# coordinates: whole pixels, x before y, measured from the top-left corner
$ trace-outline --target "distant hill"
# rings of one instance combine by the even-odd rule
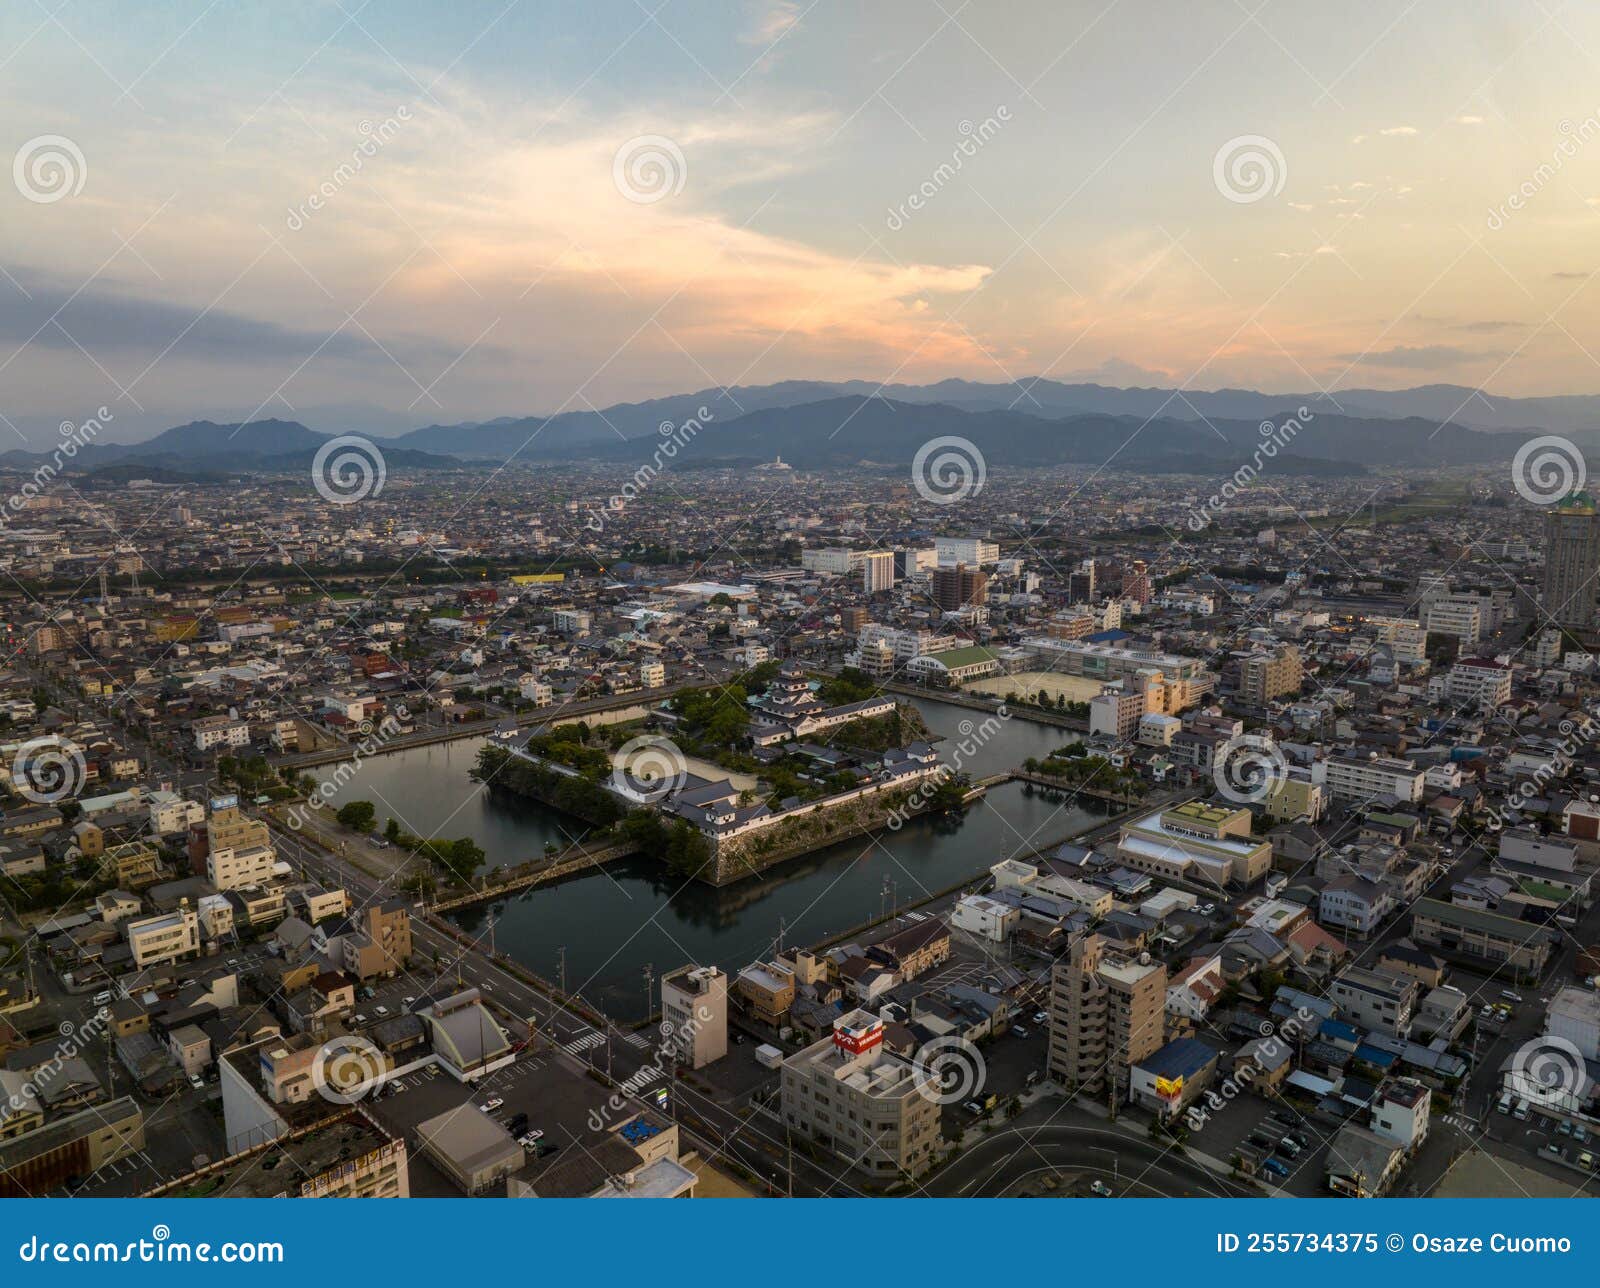
[[[138,444],[88,444],[64,467],[69,471],[115,478],[153,477],[158,466],[172,477],[211,478],[242,472],[285,472],[309,467],[322,445],[337,436],[316,432],[298,423],[273,419],[239,424],[220,424],[202,420],[174,427]],[[387,469],[460,468],[461,461],[373,439],[381,448]],[[0,465],[31,469],[49,453],[13,450],[0,454]]]
[[[1355,389],[1328,396],[1319,392],[1279,395],[1244,389],[1198,391],[1159,387],[1127,388],[1039,379],[994,384],[951,379],[923,385],[897,384],[881,386],[869,381],[794,381],[715,389],[586,411],[425,427],[391,440],[410,448],[452,455],[504,460],[510,454],[555,455],[576,447],[654,435],[663,421],[679,424],[705,407],[713,421],[726,424],[755,412],[813,404],[844,397],[880,397],[906,405],[940,404],[966,411],[1014,411],[1046,419],[1095,414],[1184,421],[1261,419],[1304,406],[1322,415],[1359,420],[1431,420],[1430,432],[1446,422],[1471,430],[1539,430],[1574,434],[1583,439],[1600,434],[1600,395],[1541,398],[1488,398],[1473,388],[1440,384],[1398,391]]]
[[[904,465],[932,437],[959,436],[976,444],[990,465],[1104,464],[1156,472],[1213,472],[1249,461],[1262,439],[1262,421],[1283,425],[1290,412],[1281,408],[1272,416],[1199,422],[1167,417],[1148,418],[1094,414],[1047,418],[1017,410],[975,411],[943,404],[912,404],[886,398],[847,397],[751,412],[728,422],[707,424],[678,455],[679,462],[784,460],[800,468],[834,467],[864,461]],[[1370,465],[1423,465],[1445,460],[1474,464],[1509,459],[1525,438],[1520,434],[1490,434],[1416,418],[1400,421],[1370,420],[1313,412],[1275,455],[1273,469],[1284,473],[1359,475]],[[568,450],[537,442],[524,451],[532,459],[637,460],[647,444],[613,440]]]

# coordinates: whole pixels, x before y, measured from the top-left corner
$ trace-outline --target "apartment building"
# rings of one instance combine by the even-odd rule
[[[271,880],[277,859],[266,823],[245,816],[235,805],[213,810],[204,830],[205,846],[205,876],[218,891],[225,891],[260,885]]]
[[[979,567],[996,563],[1000,555],[999,545],[995,542],[981,538],[959,537],[936,537],[934,543],[936,559],[939,564],[964,564]]]
[[[1250,654],[1239,660],[1239,693],[1245,701],[1258,706],[1264,706],[1277,699],[1299,694],[1304,676],[1300,651],[1292,645],[1283,645],[1273,650]]]
[[[179,960],[198,955],[200,947],[199,917],[185,899],[175,911],[124,921],[123,928],[135,965],[141,969],[153,964]]]
[[[1413,978],[1352,966],[1335,978],[1329,987],[1328,996],[1339,1006],[1343,1019],[1364,1029],[1383,1033],[1395,1038],[1408,1038],[1411,1029],[1420,991],[1420,983]]]
[[[1166,966],[1145,954],[1135,958],[1118,953],[1105,937],[1089,933],[1075,942],[1067,959],[1056,964],[1052,978],[1048,1067],[1051,1076],[1075,1091],[1096,1095],[1109,1091],[1120,1100],[1127,1097],[1131,1067],[1160,1049],[1165,1039]]]
[[[1512,689],[1512,672],[1508,666],[1489,659],[1463,659],[1454,665],[1443,679],[1443,696],[1446,701],[1461,706],[1495,707],[1510,701]]]
[[[675,1043],[677,1062],[695,1070],[723,1057],[727,1050],[728,982],[726,974],[714,966],[703,967],[690,965],[668,974],[662,978],[662,1010],[664,1023],[670,1026],[669,1040]]]
[[[861,565],[864,592],[870,594],[893,589],[895,582],[894,554],[890,551],[870,551],[864,553]]]
[[[1544,529],[1544,570],[1542,602],[1546,612],[1558,625],[1590,631],[1600,624],[1600,612],[1597,608],[1597,581],[1600,577],[1600,513],[1587,493],[1578,493],[1546,511]]]
[[[781,1110],[786,1126],[860,1168],[887,1178],[920,1177],[935,1161],[940,1115],[937,1083],[929,1073],[883,1047],[884,1022],[865,1009],[856,1009],[834,1020],[831,1034],[786,1059],[782,1067]]]
[[[1365,758],[1353,755],[1328,757],[1315,763],[1312,780],[1324,784],[1332,798],[1365,802],[1384,797],[1392,797],[1402,802],[1416,803],[1422,799],[1425,775],[1409,761],[1372,754]]]

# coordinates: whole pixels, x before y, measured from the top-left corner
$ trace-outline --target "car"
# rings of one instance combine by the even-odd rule
[[[503,1098],[498,1097],[494,1097],[480,1106],[481,1111],[486,1113],[491,1112],[501,1107],[504,1103]]]
[[[1301,1145],[1286,1135],[1278,1143],[1277,1149],[1291,1159],[1295,1158],[1301,1151]]]
[[[192,1087],[196,1090],[204,1090],[205,1082],[199,1075],[192,1075],[189,1080]]]
[[[387,1017],[390,1013],[387,1007],[383,1005],[379,1005],[375,1007],[375,1013],[380,1017]]]
[[[1544,1146],[1541,1152],[1555,1158],[1559,1159],[1564,1157],[1564,1152],[1561,1145],[1552,1141]]]
[[[1304,1150],[1309,1144],[1309,1137],[1302,1131],[1298,1131],[1287,1132],[1287,1138],[1293,1141]]]
[[[1510,1114],[1513,1103],[1513,1096],[1508,1092],[1501,1095],[1496,1104],[1496,1111],[1503,1114]]]
[[[1573,1132],[1573,1124],[1569,1121],[1563,1120],[1556,1127],[1556,1134],[1562,1136],[1570,1136]]]
[[[1584,1151],[1579,1153],[1575,1161],[1576,1165],[1581,1168],[1588,1170],[1594,1169],[1594,1160],[1592,1154],[1588,1151]]]
[[[1261,1166],[1263,1170],[1279,1178],[1287,1178],[1290,1174],[1287,1166],[1277,1159],[1269,1157],[1262,1162]]]
[[[962,1107],[975,1117],[982,1117],[986,1111],[983,1105],[977,1099],[972,1099],[963,1103]]]
[[[113,995],[111,991],[103,991],[96,994],[92,999],[92,1005],[98,1007],[107,1005],[113,1000]]]
[[[543,1136],[542,1130],[534,1129],[518,1137],[518,1143],[527,1148],[534,1148]]]
[[[1529,1116],[1529,1107],[1528,1102],[1524,1099],[1519,1098],[1516,1102],[1512,1114],[1513,1118],[1519,1121],[1526,1121]]]
[[[1586,1128],[1580,1124],[1574,1124],[1572,1132],[1572,1137],[1575,1142],[1579,1144],[1587,1143],[1588,1135]]]
[[[1520,1003],[1524,1000],[1521,995],[1510,989],[1505,989],[1500,992],[1500,997],[1505,1000],[1514,1003]]]
[[[743,1045],[745,1041],[745,1036],[741,1033],[735,1033],[733,1040],[736,1045]]]
[[[1216,910],[1215,904],[1210,902],[1199,905],[1198,910],[1200,914],[1208,916],[1214,914]]]
[[[1011,1033],[1018,1038],[1025,1039],[1030,1036],[1030,1032],[1026,1027],[1019,1024],[1015,1024],[1011,1026]]]
[[[1046,1023],[1048,1019],[1048,1014],[1044,1011],[1038,1011],[1033,1014],[1031,1018],[1032,1023],[1036,1025],[1042,1025]]]
[[[1112,1197],[1113,1192],[1107,1184],[1100,1180],[1096,1179],[1090,1184],[1090,1190],[1093,1195],[1100,1197]]]
[[[408,1009],[416,1002],[416,996],[406,996],[403,1000],[403,1006]]]

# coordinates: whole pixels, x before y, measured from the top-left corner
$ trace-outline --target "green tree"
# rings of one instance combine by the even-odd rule
[[[339,808],[336,814],[337,821],[342,825],[359,832],[369,832],[374,828],[376,820],[376,810],[372,802],[366,800],[350,801]]]

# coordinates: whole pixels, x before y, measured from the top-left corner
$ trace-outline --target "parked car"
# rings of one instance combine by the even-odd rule
[[[1278,1142],[1277,1149],[1291,1159],[1295,1158],[1301,1151],[1301,1146],[1290,1137],[1286,1136]]]
[[[503,1098],[497,1097],[493,1097],[479,1107],[485,1113],[491,1112],[501,1107],[504,1103]]]
[[[984,1107],[976,1098],[963,1103],[963,1108],[976,1117],[982,1117],[986,1112]]]
[[[1588,1151],[1584,1151],[1579,1153],[1575,1161],[1578,1167],[1588,1170],[1593,1170],[1594,1166],[1594,1160],[1592,1154]]]
[[[1099,1197],[1111,1197],[1113,1193],[1111,1189],[1107,1184],[1097,1179],[1091,1183],[1090,1188],[1091,1193]]]
[[[1275,1158],[1270,1157],[1262,1161],[1261,1166],[1263,1170],[1279,1178],[1288,1178],[1289,1170],[1287,1166]]]
[[[1526,1121],[1529,1116],[1529,1107],[1528,1102],[1524,1099],[1519,1098],[1516,1102],[1512,1114],[1513,1118],[1519,1121]]]
[[[1044,1011],[1038,1011],[1033,1014],[1032,1019],[1032,1023],[1036,1025],[1042,1025],[1046,1023],[1048,1019],[1048,1014]]]
[[[1011,1033],[1016,1037],[1025,1039],[1030,1036],[1030,1032],[1026,1027],[1019,1024],[1016,1024],[1011,1027]]]
[[[1497,1112],[1504,1114],[1509,1114],[1512,1108],[1513,1100],[1511,1093],[1507,1092],[1502,1094],[1497,1102],[1496,1107]]]
[[[1575,1142],[1579,1144],[1587,1143],[1588,1135],[1586,1128],[1580,1124],[1573,1124],[1572,1137]]]
[[[113,995],[111,991],[103,991],[96,994],[92,999],[92,1005],[99,1007],[108,1005],[113,999]]]

